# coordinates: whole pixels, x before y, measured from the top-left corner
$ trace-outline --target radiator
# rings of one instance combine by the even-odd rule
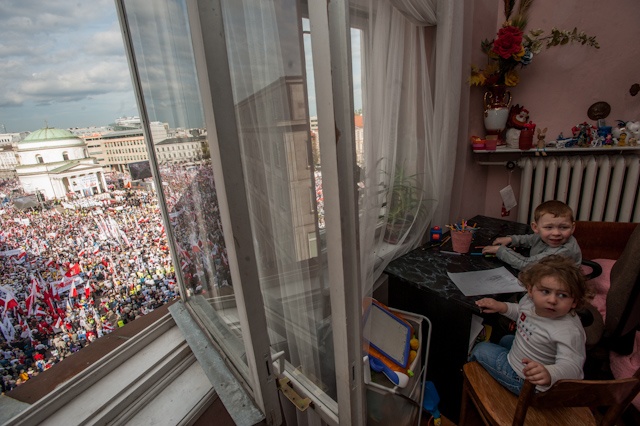
[[[598,156],[582,155],[566,157],[538,157],[521,159],[518,164],[522,170],[520,192],[518,203],[518,221],[525,223],[533,222],[533,214],[535,207],[544,201],[555,199],[565,202],[573,209],[576,220],[618,222],[640,222],[640,195],[638,191],[638,185],[640,173],[640,155],[604,155]]]

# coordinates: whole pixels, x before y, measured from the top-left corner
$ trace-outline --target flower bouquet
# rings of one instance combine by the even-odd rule
[[[574,43],[578,43],[598,49],[599,45],[594,36],[590,36],[576,29],[570,30],[560,30],[553,27],[546,36],[544,30],[538,29],[524,33],[528,22],[528,15],[534,0],[520,0],[516,11],[515,6],[516,0],[504,0],[506,20],[494,40],[484,40],[481,44],[481,49],[488,57],[488,64],[483,68],[473,65],[469,81],[470,85],[481,86],[489,86],[502,85],[512,87],[517,85],[520,80],[518,69],[530,64],[535,56],[541,52],[543,47],[547,48]]]

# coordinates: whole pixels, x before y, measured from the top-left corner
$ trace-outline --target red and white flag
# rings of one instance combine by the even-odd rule
[[[25,262],[26,258],[26,251],[19,249],[21,250],[19,254],[14,259],[14,263],[17,264],[21,264]]]
[[[81,271],[79,262],[74,264],[70,265],[69,268],[65,274],[65,276],[70,277],[74,276],[80,273]]]
[[[62,329],[63,325],[63,321],[61,316],[58,316],[57,320],[56,321],[53,326],[53,327],[58,329]]]
[[[181,262],[181,269],[184,270],[189,266],[189,262],[184,259],[182,259]]]
[[[85,295],[88,300],[90,296],[92,290],[90,285],[88,281],[86,284],[85,282],[85,289],[84,287],[85,293]]]
[[[13,309],[19,306],[18,302],[15,298],[13,292],[6,288],[0,286],[0,307],[4,307],[3,314],[4,315],[8,309],[9,310]]]
[[[78,296],[78,292],[76,288],[75,281],[74,279],[71,284],[71,288],[69,294],[70,299],[72,297],[77,298]]]
[[[34,315],[37,316],[43,316],[43,317],[48,315],[46,311],[39,305],[36,305],[34,309]]]
[[[114,329],[113,325],[108,321],[104,321],[102,324],[102,327],[103,333],[107,334],[112,332]]]
[[[53,282],[50,282],[51,292],[52,296],[54,300],[59,301],[61,300],[60,297],[57,285]]]
[[[36,298],[38,293],[37,288],[37,284],[34,276],[32,274],[31,276],[30,291],[29,296],[25,300],[27,311],[28,316],[34,315],[35,310],[34,309],[36,302]]]
[[[4,337],[7,342],[12,342],[15,338],[16,331],[13,325],[10,321],[8,316],[5,316],[1,322],[0,323],[0,331]]]

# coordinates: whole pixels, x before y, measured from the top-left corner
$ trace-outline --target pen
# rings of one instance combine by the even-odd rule
[[[496,255],[492,254],[484,254],[481,252],[471,252],[470,255],[473,256],[477,256],[492,257],[496,257]]]
[[[461,255],[461,253],[453,252],[449,251],[445,251],[441,250],[440,253],[444,254],[455,255]]]
[[[444,239],[443,240],[440,245],[441,246],[442,246],[447,242],[449,241],[451,237],[449,236],[451,235],[448,236]]]

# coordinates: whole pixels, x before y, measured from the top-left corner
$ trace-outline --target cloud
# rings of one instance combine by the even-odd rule
[[[68,0],[3,0],[0,4],[0,28],[3,28],[0,43],[0,62],[2,69],[0,76],[0,116],[7,127],[18,131],[39,128],[44,106],[59,109],[51,114],[63,111],[69,112],[69,117],[62,119],[67,127],[111,123],[120,111],[110,110],[105,108],[123,109],[116,105],[135,104],[130,76],[113,0],[72,1]],[[85,111],[93,111],[93,117],[103,117],[99,123],[86,123],[74,122],[73,107]],[[98,97],[121,93],[119,101],[106,103],[94,102]],[[73,104],[72,108],[59,108],[64,103]]]

